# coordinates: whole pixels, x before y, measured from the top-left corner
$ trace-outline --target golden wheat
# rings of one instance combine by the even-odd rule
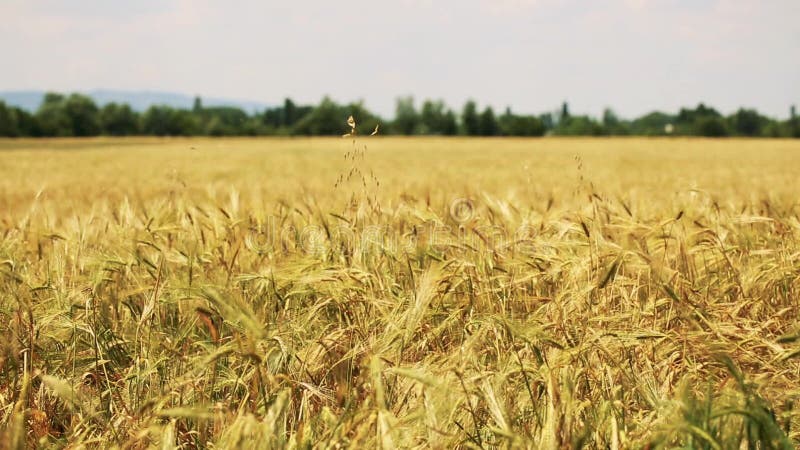
[[[454,448],[665,448],[791,448],[800,444],[800,415],[794,403],[800,394],[800,181],[800,142],[776,140],[630,139],[504,139],[384,138],[347,139],[176,139],[0,140],[0,328],[0,419],[5,447],[320,448]]]

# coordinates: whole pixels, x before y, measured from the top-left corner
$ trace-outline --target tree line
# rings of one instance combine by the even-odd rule
[[[198,96],[190,110],[164,106],[152,106],[142,112],[135,111],[127,104],[111,103],[99,107],[90,97],[80,94],[47,93],[38,109],[34,113],[0,102],[0,137],[67,137],[152,135],[157,136],[312,136],[339,135],[345,130],[343,119],[351,115],[357,118],[361,132],[371,131],[380,123],[381,134],[464,136],[614,136],[625,135],[658,136],[670,135],[719,137],[730,136],[800,138],[800,118],[792,105],[789,119],[782,121],[762,115],[755,110],[742,108],[727,116],[701,103],[693,108],[683,108],[676,114],[654,112],[632,120],[623,119],[607,108],[600,118],[571,114],[567,102],[558,110],[537,115],[516,114],[509,108],[498,114],[489,106],[481,108],[472,100],[467,101],[460,111],[455,111],[440,100],[425,100],[418,108],[411,96],[397,99],[394,120],[385,120],[366,109],[361,102],[338,104],[326,96],[318,105],[299,105],[287,98],[282,105],[250,114],[237,107],[206,107]]]

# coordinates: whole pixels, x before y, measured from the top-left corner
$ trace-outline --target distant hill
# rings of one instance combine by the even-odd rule
[[[82,93],[91,97],[98,105],[102,105],[113,102],[129,104],[134,110],[143,111],[153,105],[165,105],[177,108],[192,108],[195,96],[171,92],[144,91],[104,90],[93,90]],[[46,91],[0,91],[0,99],[11,105],[19,107],[32,112],[38,108]],[[269,104],[253,101],[201,97],[204,106],[229,106],[238,107],[249,113],[256,111],[261,111],[271,106]]]

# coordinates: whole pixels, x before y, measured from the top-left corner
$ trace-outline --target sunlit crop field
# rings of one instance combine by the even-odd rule
[[[673,448],[795,448],[800,439],[800,141],[668,139],[461,139],[360,137],[337,139],[0,140],[0,448],[81,446],[135,448],[375,448]]]

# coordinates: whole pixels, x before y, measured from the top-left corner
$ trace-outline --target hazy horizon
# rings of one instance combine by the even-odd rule
[[[499,111],[510,105],[516,112],[537,113],[556,109],[562,101],[569,101],[572,111],[597,116],[608,106],[624,117],[635,117],[654,110],[671,111],[703,102],[727,114],[740,107],[751,107],[773,117],[787,117],[790,105],[800,103],[800,29],[793,23],[800,15],[800,1],[780,0],[762,4],[738,0],[628,0],[591,2],[541,0],[467,1],[456,3],[410,0],[386,4],[357,1],[340,4],[308,0],[290,3],[175,1],[145,0],[124,5],[91,0],[62,4],[53,0],[28,1],[12,0],[0,4],[0,14],[8,20],[0,30],[0,49],[9,62],[0,74],[0,91],[36,90],[75,91],[106,90],[158,91],[277,104],[286,96],[300,103],[317,103],[325,94],[339,102],[362,101],[381,115],[392,117],[397,96],[442,99],[457,111],[469,97]]]

